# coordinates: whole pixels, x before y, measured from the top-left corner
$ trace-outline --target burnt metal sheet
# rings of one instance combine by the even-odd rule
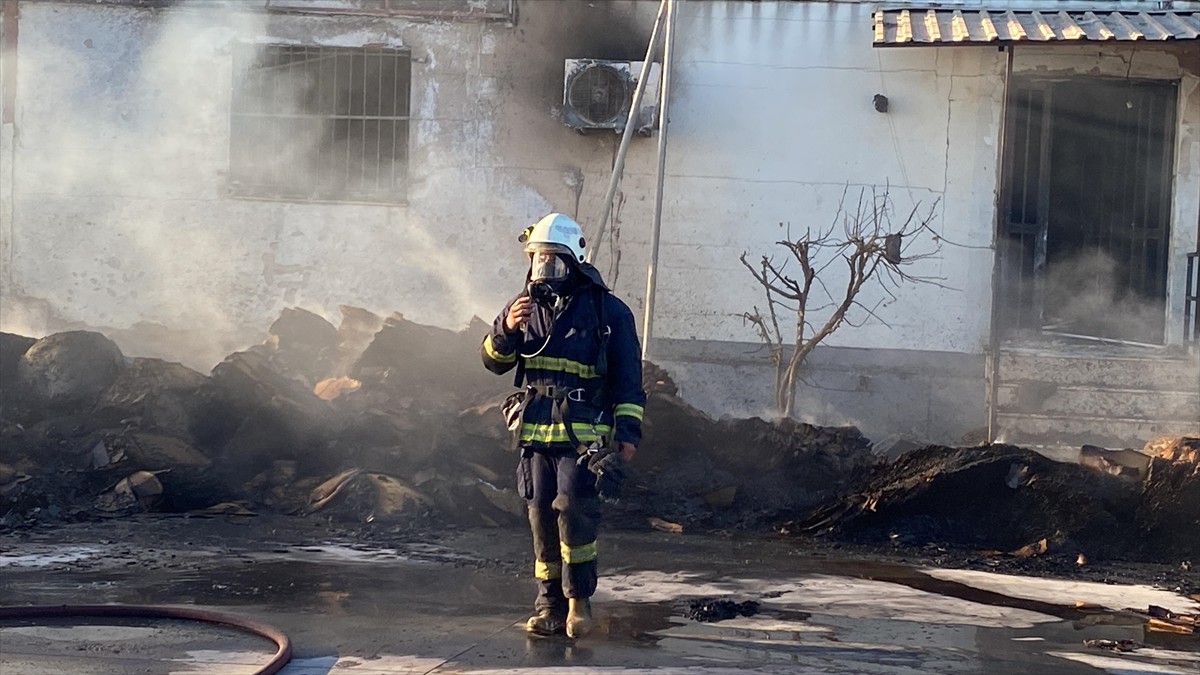
[[[1106,12],[1081,11],[991,10],[937,9],[907,8],[878,10],[874,14],[874,45],[878,47],[897,46],[939,46],[1014,43],[1068,43],[1094,41],[1111,41],[1115,42],[1195,40],[1200,37],[1200,12],[1165,11],[1149,12],[1116,11]]]

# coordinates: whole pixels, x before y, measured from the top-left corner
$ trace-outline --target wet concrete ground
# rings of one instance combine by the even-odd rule
[[[198,605],[271,623],[290,635],[297,654],[284,675],[412,673],[633,672],[746,673],[1200,673],[1200,642],[1194,637],[1145,633],[1141,619],[1113,611],[1079,611],[1076,600],[1116,609],[1156,604],[1180,611],[1197,611],[1197,602],[1163,589],[1011,577],[968,571],[919,569],[896,564],[840,559],[797,549],[792,541],[659,534],[605,534],[601,541],[602,580],[595,606],[600,629],[585,640],[527,639],[521,629],[533,596],[526,532],[495,530],[395,534],[365,545],[312,520],[242,518],[234,520],[168,518],[79,525],[2,536],[0,547],[0,605],[108,603]],[[228,630],[175,621],[0,621],[0,673],[252,673],[274,651],[271,643]],[[689,599],[701,597],[760,602],[758,615],[701,624],[685,618]],[[1086,648],[1084,639],[1136,640],[1148,646],[1126,655]]]

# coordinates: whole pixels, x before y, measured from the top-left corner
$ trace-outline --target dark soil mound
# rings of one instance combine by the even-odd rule
[[[1055,462],[1036,453],[1013,446],[997,445],[972,448],[929,446],[902,456],[894,463],[878,467],[860,489],[787,524],[786,530],[873,543],[888,542],[917,546],[931,544],[1011,551],[1018,555],[1036,555],[1055,549],[1085,552],[1093,556],[1153,557],[1200,554],[1199,509],[1196,502],[1195,466],[1161,464],[1155,477],[1142,484],[1073,464]]]

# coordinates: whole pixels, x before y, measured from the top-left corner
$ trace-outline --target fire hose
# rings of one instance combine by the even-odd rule
[[[0,620],[47,618],[110,617],[156,618],[197,621],[231,627],[273,641],[278,649],[269,662],[257,671],[254,675],[273,675],[282,669],[292,657],[291,642],[287,635],[271,625],[229,614],[191,607],[132,605],[55,605],[51,606],[0,606]]]

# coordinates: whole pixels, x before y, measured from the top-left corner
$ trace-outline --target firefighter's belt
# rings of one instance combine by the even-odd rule
[[[559,401],[567,400],[575,402],[583,402],[586,389],[582,388],[574,388],[556,387],[552,385],[543,387],[538,387],[530,385],[526,388],[531,397],[544,397]]]
[[[580,403],[585,402],[586,388],[574,388],[558,387],[551,385],[540,387],[528,385],[526,389],[528,393],[525,404],[537,397],[543,397],[551,399],[554,403],[552,410],[552,422],[563,423],[569,440],[576,450],[582,453],[585,449],[585,445],[575,433],[569,409],[571,402]],[[594,426],[598,423],[599,419],[590,421]]]

